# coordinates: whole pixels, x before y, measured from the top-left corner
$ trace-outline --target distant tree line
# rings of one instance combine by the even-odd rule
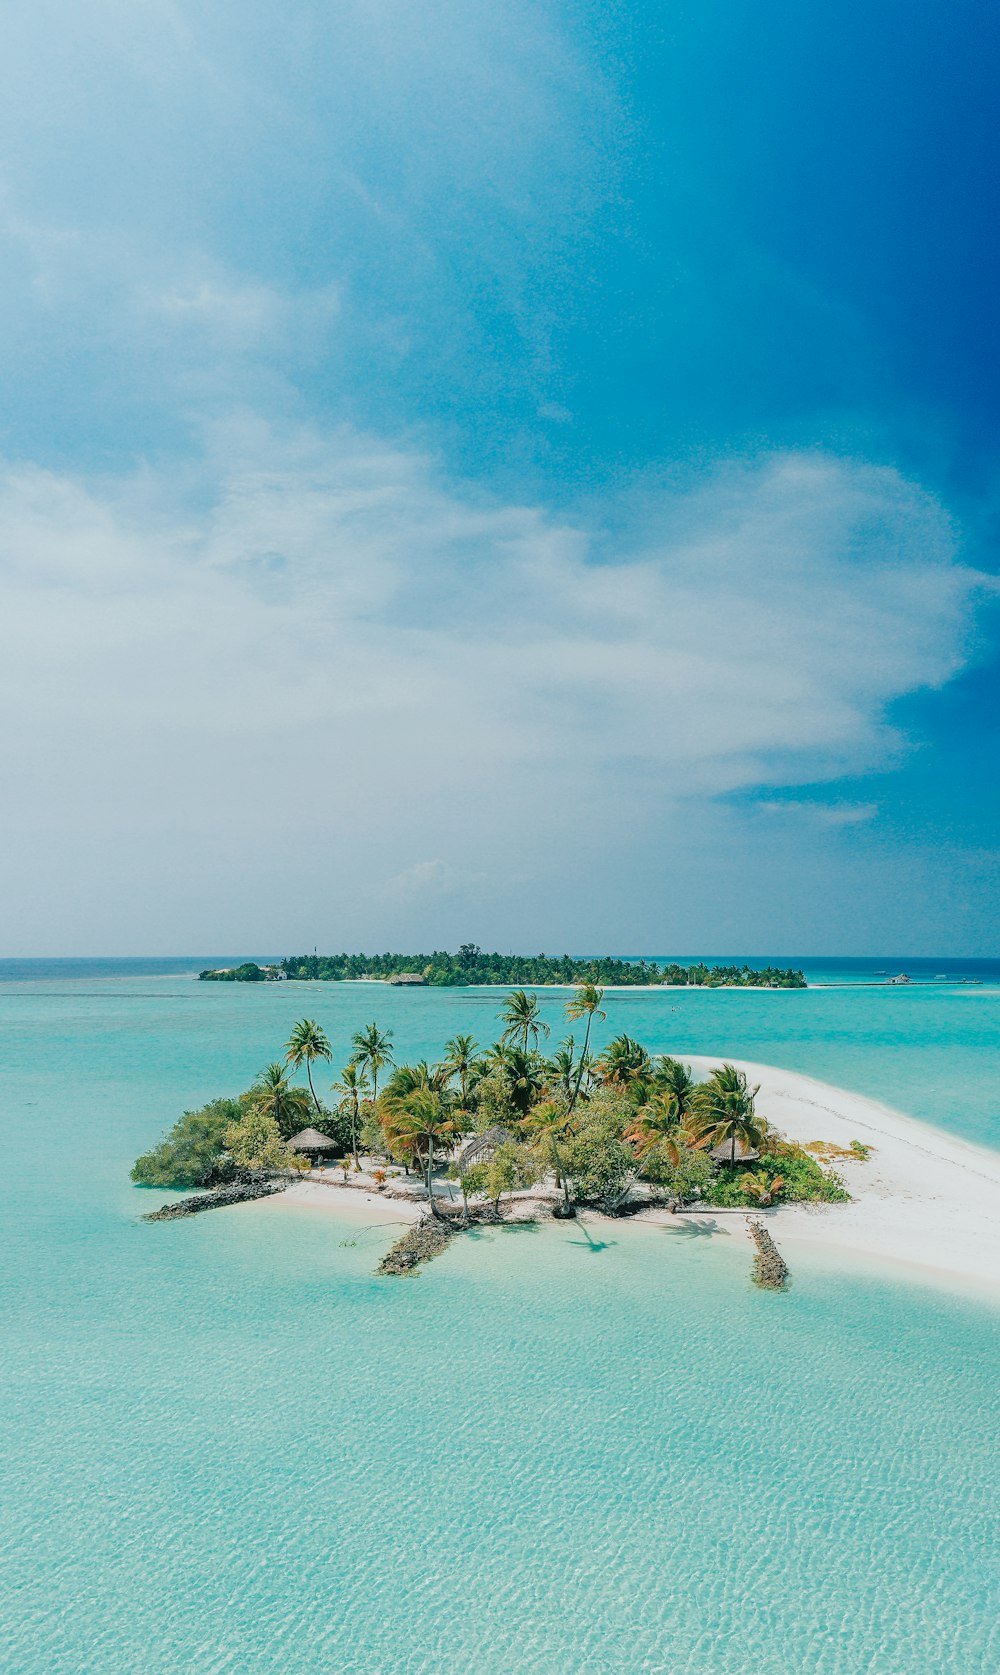
[[[464,944],[458,952],[306,955],[285,958],[275,967],[262,967],[252,962],[225,971],[202,971],[201,979],[219,981],[261,981],[270,978],[336,981],[418,976],[431,986],[580,984],[586,982],[612,986],[664,985],[668,986],[805,988],[802,971],[752,967],[664,964],[645,959],[630,960],[608,956],[577,958],[563,956],[485,953],[476,944]]]

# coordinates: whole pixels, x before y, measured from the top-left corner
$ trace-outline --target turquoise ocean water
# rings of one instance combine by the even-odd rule
[[[0,968],[3,1261],[0,1265],[0,1669],[13,1675],[178,1675],[201,1671],[271,1675],[657,1671],[692,1675],[975,1675],[1000,1668],[996,1311],[871,1268],[840,1271],[824,1257],[797,1254],[793,1289],[777,1298],[749,1286],[746,1251],[721,1235],[635,1227],[550,1228],[464,1240],[413,1281],[375,1280],[370,1272],[391,1233],[310,1210],[258,1205],[174,1225],[144,1226],[136,1217],[161,1199],[129,1187],[128,1164],[186,1106],[246,1085],[303,1013],[319,1017],[336,1044],[376,1015],[406,1056],[433,1055],[456,1029],[490,1038],[496,994],[317,985],[197,986],[178,965]],[[983,1143],[1000,1145],[1000,972],[984,969],[985,982],[868,989],[848,965],[809,975],[851,985],[784,994],[670,992],[608,996],[608,1032],[626,1029],[653,1047],[760,1058],[861,1090]],[[544,997],[556,1033],[563,996]]]

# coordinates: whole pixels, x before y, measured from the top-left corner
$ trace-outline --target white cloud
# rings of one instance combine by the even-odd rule
[[[824,826],[838,827],[869,822],[875,818],[880,810],[875,802],[853,803],[823,803],[789,799],[760,801],[757,805],[762,812],[779,817],[810,820]]]
[[[277,435],[249,418],[211,432],[197,471],[143,470],[124,480],[88,481],[12,466],[0,480],[0,598],[6,638],[0,685],[6,712],[20,717],[0,742],[9,864],[25,880],[48,867],[49,846],[75,832],[85,879],[113,880],[117,870],[192,875],[241,896],[250,923],[256,891],[293,853],[335,892],[413,895],[473,891],[469,878],[529,878],[552,850],[646,842],[671,809],[757,786],[803,783],[882,765],[901,747],[884,714],[898,695],[945,681],[963,664],[978,577],[955,561],[955,532],[934,499],[890,470],[817,457],[780,457],[724,471],[694,495],[644,507],[641,527],[614,551],[585,528],[442,483],[426,458],[351,433]],[[869,817],[854,804],[832,820]]]

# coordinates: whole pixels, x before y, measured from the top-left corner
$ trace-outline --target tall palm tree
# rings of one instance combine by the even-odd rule
[[[561,1142],[569,1132],[568,1112],[562,1104],[553,1100],[545,1100],[532,1108],[522,1120],[522,1125],[542,1154],[547,1156],[553,1167],[556,1178],[556,1188],[562,1190],[567,1214],[572,1214],[569,1187],[559,1148]]]
[[[372,1080],[373,1100],[378,1098],[378,1074],[381,1069],[394,1063],[392,1055],[392,1032],[380,1030],[376,1020],[352,1036],[352,1045],[355,1050],[353,1057],[357,1064],[371,1073]]]
[[[364,1067],[351,1060],[344,1068],[340,1082],[332,1085],[333,1090],[342,1095],[338,1108],[349,1116],[351,1124],[353,1160],[356,1168],[360,1168],[358,1149],[358,1136],[360,1121],[360,1102],[369,1089]]]
[[[317,1114],[321,1114],[322,1108],[316,1094],[312,1076],[312,1064],[319,1060],[331,1061],[333,1052],[326,1034],[313,1019],[301,1019],[294,1027],[286,1047],[286,1061],[296,1069],[305,1064],[308,1082]]]
[[[502,1041],[520,1041],[522,1051],[527,1054],[529,1047],[529,1039],[536,1048],[540,1038],[550,1035],[550,1027],[541,1019],[539,1002],[536,994],[529,995],[521,988],[512,992],[499,1015],[505,1026],[502,1037]]]
[[[445,1065],[459,1080],[461,1106],[463,1110],[468,1110],[469,1102],[469,1078],[479,1062],[479,1050],[478,1045],[472,1036],[467,1034],[458,1034],[445,1044]]]
[[[457,1131],[440,1092],[428,1087],[418,1087],[404,1097],[398,1099],[382,1096],[382,1120],[390,1147],[406,1153],[416,1160],[424,1163],[429,1202],[432,1214],[439,1216],[433,1190],[434,1145],[449,1147]]]
[[[737,1143],[754,1150],[759,1147],[765,1131],[765,1123],[755,1113],[755,1099],[760,1087],[748,1088],[746,1074],[727,1063],[713,1071],[694,1099],[690,1121],[699,1147],[704,1148],[729,1143],[731,1148],[729,1163],[735,1166]]]
[[[581,1057],[570,1103],[568,1115],[572,1115],[579,1093],[587,1060],[591,1030],[594,1018],[606,1019],[606,1013],[600,1008],[604,990],[587,981],[579,986],[574,997],[565,1004],[566,1015],[572,1022],[586,1017],[586,1028]]]
[[[275,1120],[282,1138],[286,1140],[307,1123],[310,1113],[309,1098],[305,1091],[289,1083],[284,1064],[273,1063],[266,1066],[257,1078],[250,1092],[247,1102]]]

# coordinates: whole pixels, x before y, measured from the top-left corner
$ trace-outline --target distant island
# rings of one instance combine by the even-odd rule
[[[289,957],[268,966],[251,961],[229,968],[203,970],[199,975],[205,981],[255,982],[292,980],[377,981],[402,986],[433,986],[437,987],[600,984],[606,986],[668,986],[672,987],[802,989],[807,987],[803,972],[767,967],[662,964],[646,959],[631,960],[608,956],[577,958],[563,956],[485,953],[475,944],[464,944],[457,952],[307,955]]]

